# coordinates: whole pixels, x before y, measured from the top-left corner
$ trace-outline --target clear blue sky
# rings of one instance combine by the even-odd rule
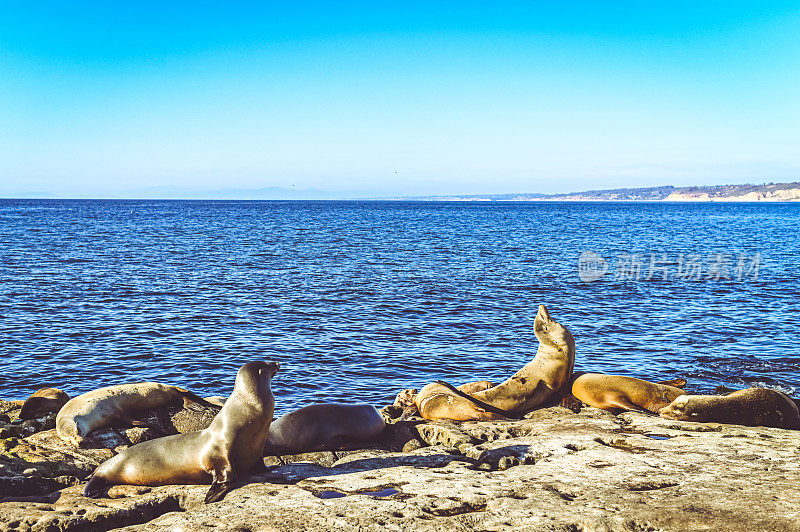
[[[293,187],[389,194],[555,192],[624,186],[800,180],[800,5],[796,2],[451,2],[372,2],[359,3],[135,2],[6,2],[0,5],[0,194],[42,191],[60,195],[123,194],[146,187],[226,188]]]

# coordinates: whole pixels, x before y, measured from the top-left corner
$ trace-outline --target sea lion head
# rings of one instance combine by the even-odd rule
[[[272,377],[277,373],[280,367],[279,363],[272,361],[269,362],[259,361],[245,363],[239,370],[236,377],[234,388],[234,392],[238,392],[247,395],[252,395],[262,399],[266,392],[271,394],[270,386]]]
[[[565,327],[558,323],[552,318],[544,305],[540,305],[538,311],[534,324],[534,331],[537,338],[541,344],[563,349],[568,346],[574,345],[574,340],[571,334]]]
[[[697,417],[699,413],[690,411],[689,395],[681,395],[674,400],[668,405],[659,410],[659,416],[669,419],[684,420],[691,420]]]

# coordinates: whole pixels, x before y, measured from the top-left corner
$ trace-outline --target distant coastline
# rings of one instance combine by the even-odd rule
[[[609,189],[560,194],[544,194],[536,193],[436,196],[407,197],[402,199],[420,201],[642,201],[665,202],[783,202],[800,201],[800,182],[790,182],[788,183],[779,183],[727,185],[680,187],[670,185],[655,187]]]
[[[530,193],[440,195],[412,196],[389,196],[360,191],[335,191],[270,187],[255,189],[237,189],[197,190],[181,187],[155,187],[114,194],[97,194],[62,195],[46,192],[0,194],[0,199],[89,200],[184,200],[207,201],[397,201],[462,201],[507,202],[539,201],[626,202],[785,202],[800,201],[800,182],[679,187],[669,185],[653,187],[602,189],[556,194]]]

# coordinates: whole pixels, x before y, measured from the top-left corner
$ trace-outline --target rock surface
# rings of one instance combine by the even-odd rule
[[[112,487],[108,499],[84,499],[79,480],[114,449],[73,449],[54,437],[50,428],[29,435],[16,424],[6,430],[20,434],[2,440],[0,459],[0,530],[101,530],[130,526],[130,530],[186,529],[265,530],[450,530],[457,529],[498,530],[800,530],[800,431],[671,421],[631,412],[617,416],[587,407],[578,415],[560,406],[534,411],[525,420],[453,423],[410,420],[392,425],[388,437],[375,448],[265,458],[269,471],[253,474],[217,504],[202,504],[207,486]]]

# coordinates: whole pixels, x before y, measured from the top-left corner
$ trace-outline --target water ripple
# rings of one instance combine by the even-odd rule
[[[400,388],[419,387],[439,377],[454,382],[504,378],[534,356],[537,343],[532,327],[538,304],[545,303],[557,319],[569,326],[577,340],[577,368],[660,380],[686,375],[697,392],[720,386],[768,385],[793,393],[800,391],[800,322],[797,305],[800,293],[800,205],[505,203],[101,201],[0,200],[0,398],[20,398],[43,386],[56,385],[73,394],[124,381],[156,380],[178,384],[208,395],[228,394],[239,365],[256,358],[281,360],[283,369],[274,382],[279,412],[315,401],[388,402]],[[577,277],[577,257],[584,250],[594,250],[610,260],[623,253],[668,253],[673,269],[679,253],[761,254],[764,258],[757,280],[613,280],[585,283]]]

